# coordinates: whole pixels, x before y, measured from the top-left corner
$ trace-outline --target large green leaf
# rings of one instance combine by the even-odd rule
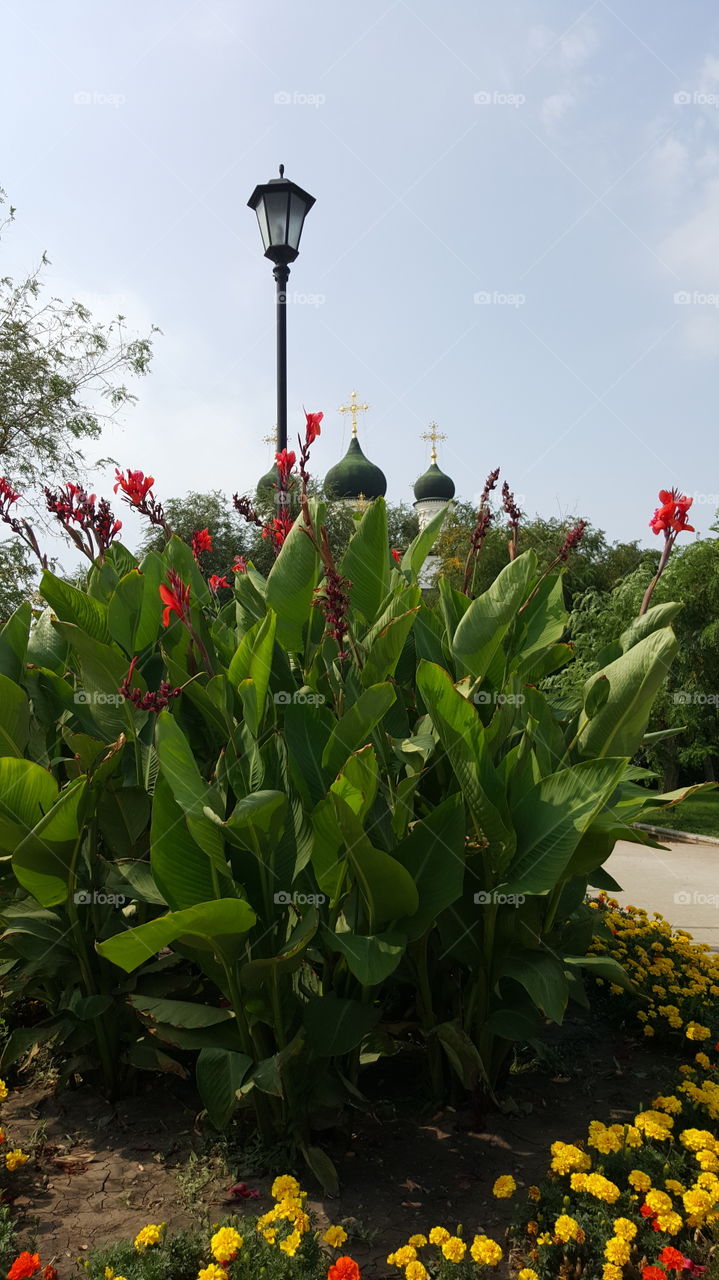
[[[419,688],[456,775],[476,827],[489,840],[499,865],[511,855],[516,843],[509,816],[505,795],[488,754],[484,730],[476,710],[455,688],[450,676],[444,669],[423,660],[419,665],[417,679]]]
[[[627,763],[625,759],[610,758],[586,761],[544,777],[513,805],[512,817],[517,835],[517,854],[506,874],[506,884],[501,887],[508,893],[544,893],[554,888],[563,877],[581,837],[595,816],[608,802],[620,781]]]
[[[303,514],[300,512],[271,569],[267,580],[266,599],[267,607],[273,609],[277,616],[277,639],[287,650],[298,651],[303,650],[303,630],[308,620],[314,591],[318,580],[319,558],[305,528]],[[314,523],[317,529],[322,521],[323,507],[312,503]]]
[[[311,998],[305,1008],[304,1021],[308,1046],[321,1057],[337,1057],[349,1052],[358,1046],[379,1020],[379,1011],[372,1006],[358,1001],[330,996],[320,996]]]
[[[315,936],[319,925],[319,918],[316,908],[312,906],[306,912],[293,930],[288,940],[276,956],[265,959],[255,960],[243,965],[240,974],[242,985],[248,991],[257,992],[267,989],[269,983],[277,980],[280,976],[293,972],[302,965],[307,949]]]
[[[0,756],[22,756],[28,741],[30,726],[30,709],[25,689],[0,672]]]
[[[333,725],[332,716],[328,709],[317,703],[300,703],[292,700],[284,708],[284,731],[290,769],[293,781],[307,808],[312,809],[326,793],[326,780],[322,759]]]
[[[364,831],[360,820],[345,799],[333,793],[332,798],[336,818],[343,835],[349,860],[366,906],[370,932],[374,932],[378,926],[414,914],[420,904],[417,888],[410,874],[397,859],[373,846]]]
[[[352,607],[370,623],[374,621],[389,590],[390,566],[386,503],[383,498],[376,498],[367,508],[347,547],[340,566],[340,572],[351,584],[349,591]]]
[[[230,681],[236,685],[242,698],[245,718],[252,733],[257,736],[262,721],[271,672],[277,622],[276,614],[270,609],[262,620],[250,629],[243,639],[230,664],[228,674]]]
[[[505,567],[486,591],[472,602],[456,628],[452,643],[453,653],[476,678],[483,678],[520,606],[526,597],[537,570],[537,559],[534,551],[527,551]]]
[[[324,751],[322,762],[329,775],[333,776],[338,773],[349,756],[368,741],[375,727],[395,701],[396,693],[392,685],[388,682],[367,688],[352,706],[335,724]]]
[[[113,640],[118,644],[130,658],[136,653],[135,635],[140,621],[145,591],[143,576],[136,567],[119,580],[109,601],[107,609],[107,624]],[[158,593],[158,622],[160,611],[160,599]]]
[[[190,832],[195,840],[205,852],[219,872],[224,874],[226,866],[221,828],[220,802],[212,788],[202,777],[196,763],[190,744],[178,723],[168,711],[162,711],[157,719],[155,740],[162,773],[169,783],[175,800],[185,815]],[[213,811],[219,821],[213,822],[211,816]]]
[[[72,623],[56,622],[54,626],[75,651],[79,658],[81,681],[73,696],[75,704],[84,708],[84,714],[88,716],[106,742],[113,742],[122,731],[127,732],[132,722],[127,703],[119,691],[129,667],[128,661],[116,645],[103,643]],[[143,678],[137,674],[134,680],[136,686],[144,690]]]
[[[52,775],[36,763],[24,759],[9,757],[0,757],[0,847],[5,853],[12,854],[21,840],[27,835],[53,806],[58,796],[58,787]]]
[[[397,967],[401,960],[405,949],[405,938],[403,934],[391,932],[383,934],[369,935],[362,935],[351,932],[337,933],[325,928],[323,935],[325,941],[330,950],[339,952],[344,956],[349,970],[363,986],[372,986],[384,981]]]
[[[198,1091],[211,1122],[217,1130],[223,1130],[227,1125],[237,1104],[237,1093],[252,1064],[251,1059],[246,1055],[225,1049],[210,1048],[201,1050],[196,1065],[196,1074]]]
[[[385,680],[394,675],[399,659],[420,607],[419,604],[411,610],[392,619],[373,641],[368,653],[366,663],[361,675],[362,683],[365,687]]]
[[[18,881],[43,907],[51,907],[66,901],[68,893],[68,870],[80,832],[79,808],[85,791],[86,779],[83,777],[67,787],[49,810],[17,846],[12,859],[13,870]]]
[[[548,952],[524,949],[505,956],[499,968],[498,978],[511,978],[522,985],[534,1003],[548,1017],[560,1025],[563,1020],[569,996],[569,989],[562,962],[557,958]]]
[[[457,793],[446,800],[421,821],[415,823],[410,833],[394,851],[395,857],[411,875],[418,891],[420,907],[409,920],[402,921],[400,927],[411,941],[423,935],[441,912],[461,897],[465,870],[465,812],[461,794]]]
[[[98,600],[57,577],[48,570],[44,571],[39,589],[41,596],[51,605],[58,618],[65,622],[76,625],[88,636],[105,644],[110,644],[111,636],[107,622],[107,607]]]
[[[25,662],[32,619],[32,608],[29,601],[25,601],[11,616],[0,630],[0,673],[15,681],[20,681]]]
[[[193,838],[186,825],[183,812],[174,799],[169,782],[161,775],[157,779],[153,800],[151,831],[151,863],[153,875],[163,896],[171,907],[177,910],[210,900],[215,892],[210,862],[206,854]]]
[[[444,523],[447,512],[446,504],[440,511],[436,513],[423,529],[418,533],[405,552],[402,558],[401,565],[402,570],[410,573],[414,582],[418,578],[425,561],[431,551]]]
[[[198,904],[180,911],[171,912],[152,921],[118,934],[96,945],[100,954],[127,972],[131,972],[151,958],[161,949],[181,939],[201,950],[213,950],[222,957],[233,959],[243,947],[242,936],[256,924],[256,916],[247,902],[236,898],[227,898]]]
[[[653,700],[666,677],[678,646],[675,636],[669,628],[665,627],[646,636],[590,679],[589,686],[604,676],[611,686],[609,696],[603,707],[590,719],[585,712],[581,716],[578,731],[578,744],[581,755],[590,758],[613,756],[633,756],[641,744],[647,725]],[[585,685],[585,702],[589,690]]]

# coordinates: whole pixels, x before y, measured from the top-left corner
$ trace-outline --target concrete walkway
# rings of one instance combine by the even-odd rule
[[[674,926],[689,931],[697,942],[707,942],[713,949],[719,950],[719,846],[700,843],[667,843],[666,849],[653,849],[621,840],[604,867],[622,888],[623,892],[612,895],[623,905],[631,904],[651,912],[658,911]]]

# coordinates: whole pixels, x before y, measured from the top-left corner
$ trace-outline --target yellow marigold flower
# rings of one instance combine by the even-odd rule
[[[0,1102],[6,1099],[8,1095],[8,1090],[6,1084],[4,1080],[0,1079]]]
[[[556,1220],[554,1226],[554,1235],[560,1242],[564,1243],[576,1239],[580,1228],[575,1218],[565,1214],[561,1214]]]
[[[604,1264],[602,1272],[602,1280],[622,1280],[623,1274],[623,1268],[613,1263],[608,1262]]]
[[[687,1213],[698,1217],[702,1217],[709,1213],[713,1206],[713,1197],[708,1193],[701,1189],[692,1188],[683,1194],[682,1199],[684,1207]]]
[[[660,1096],[653,1100],[652,1107],[658,1110],[667,1112],[671,1114],[678,1114],[682,1109],[682,1104],[680,1100],[674,1096]]]
[[[418,1233],[409,1237],[408,1243],[416,1248],[421,1248],[427,1245],[428,1241],[426,1236],[420,1233]]]
[[[624,1217],[620,1217],[614,1220],[613,1227],[615,1236],[628,1241],[633,1240],[637,1234],[637,1226],[630,1220]]]
[[[220,1266],[215,1263],[211,1263],[206,1268],[202,1269],[198,1272],[197,1280],[227,1280],[227,1272]]]
[[[527,1192],[528,1197],[531,1201],[535,1202],[539,1200],[541,1196],[540,1188],[535,1185],[530,1185]]]
[[[533,1268],[523,1268],[518,1272],[517,1280],[539,1280],[538,1274]]]
[[[262,1234],[267,1243],[273,1246],[276,1242],[277,1236],[277,1228],[269,1228],[262,1230]]]
[[[142,1252],[147,1247],[156,1245],[161,1242],[166,1224],[162,1223],[160,1224],[149,1224],[140,1230],[134,1241],[134,1246],[137,1252]],[[213,1280],[213,1277],[207,1277],[207,1280]]]
[[[704,1052],[700,1052],[695,1055],[695,1061],[698,1065],[707,1070],[711,1068],[711,1062],[708,1056]]]
[[[710,1150],[714,1149],[716,1140],[713,1135],[708,1131],[691,1128],[685,1130],[679,1135],[681,1143],[689,1150],[694,1152],[705,1149]]]
[[[637,1114],[634,1119],[634,1125],[649,1138],[661,1141],[669,1139],[672,1135],[671,1133],[674,1123],[673,1117],[662,1111],[648,1110]]]
[[[516,1182],[513,1176],[509,1175],[504,1175],[497,1178],[493,1186],[493,1195],[497,1198],[509,1198],[513,1195],[517,1188]]]
[[[243,1238],[234,1227],[222,1227],[211,1238],[210,1245],[211,1251],[216,1261],[222,1264],[227,1263],[233,1259],[242,1247],[244,1242]]]
[[[676,1180],[672,1179],[667,1179],[665,1182],[665,1186],[668,1192],[678,1196],[683,1194],[686,1189],[683,1184]]]
[[[450,1233],[445,1228],[437,1226],[431,1229],[429,1235],[429,1241],[431,1244],[440,1245],[450,1238]]]
[[[423,1263],[418,1260],[414,1260],[408,1264],[405,1270],[405,1274],[406,1280],[429,1280],[429,1274]]]
[[[460,1263],[465,1255],[467,1248],[466,1243],[459,1237],[455,1236],[452,1236],[442,1244],[442,1252],[445,1258],[454,1263]]]
[[[681,1216],[674,1211],[664,1214],[659,1214],[656,1219],[656,1223],[659,1229],[669,1235],[676,1235],[682,1228],[683,1224]]]
[[[651,1190],[646,1197],[646,1203],[653,1212],[658,1214],[671,1212],[673,1207],[671,1197],[664,1192],[657,1190]]]
[[[708,1039],[711,1034],[710,1029],[698,1023],[691,1021],[687,1026],[685,1033],[686,1037],[691,1040],[697,1040],[702,1041]]]
[[[475,1235],[470,1251],[472,1259],[480,1265],[495,1266],[501,1261],[503,1255],[501,1247],[496,1242],[484,1235]]]
[[[416,1260],[417,1256],[416,1249],[410,1245],[405,1245],[396,1251],[394,1255],[395,1260],[394,1265],[398,1267],[405,1267],[412,1261]]]
[[[644,1026],[643,1033],[645,1037],[651,1037],[655,1035],[654,1029],[648,1024]]]
[[[299,1197],[300,1193],[300,1185],[296,1179],[290,1175],[281,1175],[276,1178],[272,1184],[271,1193],[273,1197],[276,1201],[281,1201],[287,1199],[295,1199]]]
[[[620,1189],[616,1184],[597,1173],[592,1173],[587,1175],[584,1190],[594,1197],[608,1204],[614,1203],[620,1196]]]
[[[545,1232],[538,1236],[537,1243],[539,1245],[548,1245],[553,1242],[553,1238],[551,1234],[547,1232]]]
[[[297,1230],[293,1230],[287,1238],[280,1242],[279,1248],[289,1257],[294,1257],[301,1243],[301,1233]]]
[[[25,1164],[30,1159],[29,1155],[23,1152],[19,1147],[6,1153],[5,1158],[5,1163],[8,1171],[12,1172],[17,1168]]]
[[[573,1145],[557,1141],[550,1146],[552,1155],[551,1166],[552,1171],[562,1174],[572,1173],[576,1171],[585,1171],[591,1169],[591,1157],[585,1152]]]
[[[345,1230],[340,1226],[329,1226],[325,1232],[322,1238],[331,1248],[339,1248],[348,1238]],[[411,1239],[409,1243],[415,1243]]]
[[[710,1172],[715,1172],[719,1171],[719,1158],[714,1152],[704,1149],[695,1153],[695,1157],[701,1169]]]
[[[621,1237],[613,1237],[606,1242],[605,1247],[605,1256],[608,1261],[618,1266],[624,1266],[629,1260],[631,1251],[629,1242],[625,1239]]]

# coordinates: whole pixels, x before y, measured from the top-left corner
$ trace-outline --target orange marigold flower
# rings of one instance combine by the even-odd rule
[[[361,1274],[358,1264],[348,1256],[344,1256],[337,1259],[335,1263],[329,1268],[327,1280],[361,1280]]]
[[[25,1278],[33,1276],[40,1268],[40,1257],[38,1253],[31,1253],[27,1251],[22,1251],[16,1258],[10,1268],[8,1274],[8,1280],[25,1280]]]
[[[661,1251],[659,1255],[659,1261],[670,1270],[675,1270],[680,1271],[684,1269],[687,1260],[682,1252],[671,1246],[666,1246]]]

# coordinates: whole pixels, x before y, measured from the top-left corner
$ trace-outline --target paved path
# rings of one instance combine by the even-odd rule
[[[719,951],[719,845],[672,843],[665,849],[654,849],[628,842],[620,841],[605,866],[607,871],[622,887],[623,893],[614,895],[622,905],[632,904],[651,912],[658,911],[675,927],[685,929],[699,942],[705,942]]]

